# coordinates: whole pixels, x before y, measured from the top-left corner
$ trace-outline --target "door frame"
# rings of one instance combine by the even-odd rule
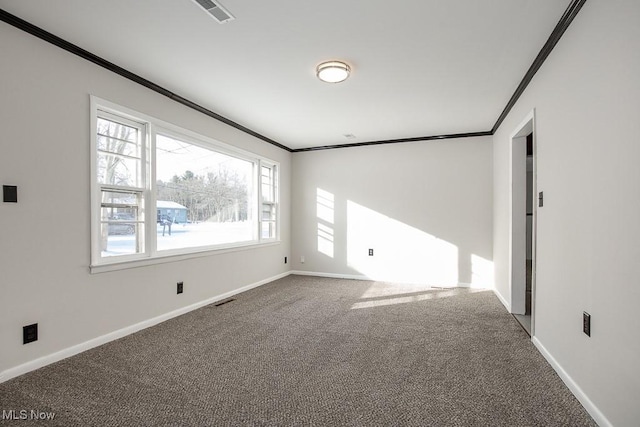
[[[509,277],[510,299],[510,312],[514,314],[525,314],[526,300],[526,169],[526,136],[533,132],[533,176],[532,205],[533,209],[532,222],[532,272],[531,287],[532,291],[531,300],[531,334],[533,338],[535,323],[536,258],[537,224],[537,149],[535,123],[535,109],[533,109],[514,130],[510,137],[510,182],[509,205],[510,209],[509,222]]]

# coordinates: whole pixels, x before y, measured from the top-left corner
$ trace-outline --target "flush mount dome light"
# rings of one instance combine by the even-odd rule
[[[336,83],[341,82],[347,79],[350,73],[351,69],[346,63],[339,61],[329,61],[321,63],[317,66],[316,71],[317,77],[321,80],[325,82],[332,83]]]

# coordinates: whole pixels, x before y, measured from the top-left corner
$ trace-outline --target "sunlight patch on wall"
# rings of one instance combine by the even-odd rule
[[[323,221],[329,224],[334,224],[334,217],[335,213],[334,209],[334,195],[327,191],[317,188],[317,215],[318,219]]]
[[[473,254],[471,255],[472,275],[471,288],[494,288],[494,263],[477,255]]]
[[[330,227],[320,223],[318,223],[318,251],[332,258],[333,258],[334,254],[334,240],[333,229]]]
[[[333,227],[335,214],[334,205],[334,195],[328,191],[318,188],[317,189],[316,204],[317,216],[318,220],[317,227],[317,249],[319,252],[332,258],[334,257],[334,231]]]
[[[434,286],[458,286],[458,247],[434,236],[351,201],[347,201],[347,259],[349,267],[355,269],[370,279],[404,283],[424,283]],[[369,249],[374,249],[374,256],[369,256]]]

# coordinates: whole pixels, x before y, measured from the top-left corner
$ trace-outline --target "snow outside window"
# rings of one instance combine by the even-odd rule
[[[278,241],[278,164],[272,161],[192,132],[96,98],[92,96],[92,270],[101,271],[100,267],[121,264],[135,266],[145,261],[208,251],[223,250]]]

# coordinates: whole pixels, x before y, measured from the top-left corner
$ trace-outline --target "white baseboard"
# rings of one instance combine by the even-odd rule
[[[600,427],[612,427],[612,425],[604,415],[595,405],[584,392],[555,359],[538,339],[534,335],[532,342],[553,368],[569,389]]]
[[[0,373],[0,383],[80,353],[115,340],[147,328],[215,302],[219,301],[290,275],[290,271],[277,275],[245,286],[195,303],[121,329],[112,332],[45,356],[39,358],[6,370]]]
[[[502,304],[504,305],[509,313],[511,313],[511,309],[510,305],[507,301],[498,291],[494,289],[494,293]]]

